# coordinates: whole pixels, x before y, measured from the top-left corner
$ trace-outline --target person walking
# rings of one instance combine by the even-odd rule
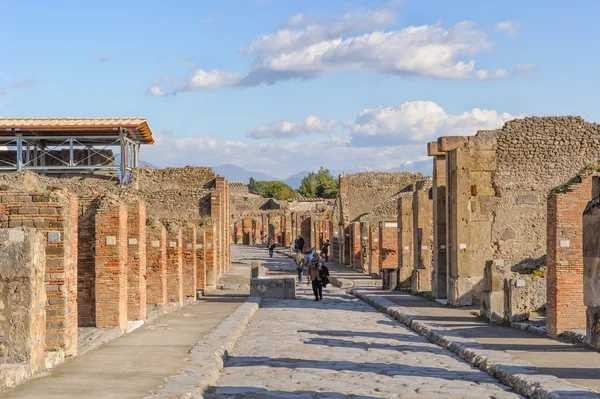
[[[302,236],[301,235],[298,239],[298,248],[299,252],[303,253],[303,247],[304,249],[305,242]]]
[[[256,245],[256,232],[254,231],[252,231],[252,244],[253,246]]]
[[[325,262],[328,262],[328,253],[330,245],[329,239],[328,239],[322,243],[321,252],[325,258]]]
[[[315,252],[314,252],[308,265],[308,270],[307,274],[308,278],[307,285],[312,283],[312,287],[315,298],[315,302],[323,299],[321,277],[319,271],[320,256]]]
[[[269,253],[270,258],[274,257],[273,256],[275,246],[275,242],[273,238],[274,237],[269,237],[268,241],[268,245]]]

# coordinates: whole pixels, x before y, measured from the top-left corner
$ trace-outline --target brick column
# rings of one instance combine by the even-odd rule
[[[221,214],[222,207],[222,196],[220,192],[216,191],[211,193],[211,217],[213,225],[214,231],[215,248],[212,250],[215,261],[215,268],[213,272],[215,273],[215,279],[221,275],[221,267],[222,263],[221,254],[221,249],[222,213]]]
[[[380,246],[379,251],[379,265],[380,269],[385,268],[396,268],[398,264],[398,226],[397,221],[387,221],[385,222],[380,222],[379,227],[379,242]]]
[[[379,224],[370,224],[369,229],[369,249],[370,253],[369,258],[369,269],[371,275],[375,274],[376,275],[381,276],[380,253],[380,241]]]
[[[432,189],[433,199],[432,211],[433,225],[433,266],[432,293],[435,298],[443,299],[447,298],[447,277],[446,246],[446,164],[445,153],[438,150],[438,141],[428,143],[428,155],[433,157],[433,185]]]
[[[398,200],[398,226],[400,230],[398,237],[399,263],[400,267],[399,288],[412,288],[412,275],[414,267],[414,245],[413,240],[414,236],[413,229],[413,222],[412,193],[407,193],[400,196]]]
[[[167,242],[167,235],[165,227],[161,224],[156,224],[147,226],[146,233],[146,257],[147,279],[147,304],[162,307],[166,312],[166,306],[168,302],[167,291],[167,254],[166,250]]]
[[[213,224],[205,229],[206,268],[206,282],[207,288],[212,288],[213,290],[216,286],[217,277],[215,252],[216,246],[215,240],[216,232],[216,228]]]
[[[125,204],[103,199],[95,219],[96,231],[96,244],[95,265],[96,277],[95,281],[96,303],[96,328],[118,327],[122,329],[127,329],[127,208]]]
[[[586,308],[583,301],[583,269],[582,216],[587,204],[592,197],[592,176],[587,176],[582,179],[581,183],[573,185],[561,192],[555,192],[548,195],[547,208],[547,265],[548,269],[547,284],[546,327],[549,335],[556,336],[568,330],[585,327],[586,317]]]
[[[235,243],[237,244],[243,244],[243,234],[242,221],[238,221],[234,223]]]
[[[167,297],[169,302],[173,302],[179,305],[183,305],[183,282],[182,257],[183,253],[182,248],[183,243],[182,238],[182,229],[178,226],[172,226],[167,229]]]
[[[206,291],[206,262],[205,229],[197,229],[196,253],[197,261],[196,260],[197,270],[197,287],[205,293]]]
[[[146,320],[146,315],[147,290],[146,271],[146,204],[142,201],[136,201],[128,205],[128,292],[128,320]]]
[[[433,254],[432,250],[433,240],[432,201],[430,198],[430,189],[423,189],[424,180],[416,183],[417,190],[413,193],[413,216],[414,270],[412,280],[412,290],[415,292],[430,292],[432,288],[433,262]]]
[[[183,239],[183,263],[182,267],[183,271],[183,296],[189,298],[196,299],[197,281],[197,255],[196,251],[197,237],[197,231],[196,226],[192,225],[193,226],[185,226],[182,231]]]
[[[77,272],[78,284],[77,282],[78,325],[91,327],[95,325],[96,321],[95,310],[95,253],[96,231],[95,222],[96,214],[100,201],[98,196],[88,196],[80,198],[78,210],[78,231]]]
[[[252,235],[253,219],[249,218],[244,218],[242,222],[242,237],[243,235],[242,243],[245,245],[251,245],[252,243]]]
[[[363,273],[371,274],[370,250],[369,233],[370,229],[369,222],[360,222],[360,239],[361,265]]]

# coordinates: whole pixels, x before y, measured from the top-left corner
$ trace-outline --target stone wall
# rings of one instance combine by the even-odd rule
[[[127,264],[127,276],[128,280],[127,291],[128,303],[127,301],[128,316],[128,320],[146,320],[147,290],[147,281],[146,236],[147,238],[146,225],[146,204],[142,201],[136,201],[128,204],[128,223],[127,227],[128,231],[127,248],[128,253]]]
[[[444,152],[447,165],[447,223],[448,300],[455,305],[466,305],[479,301],[482,287],[483,271],[486,260],[503,259],[512,271],[527,272],[544,266],[546,262],[546,198],[551,189],[567,181],[587,165],[600,159],[600,127],[596,124],[591,124],[578,117],[533,117],[507,122],[502,129],[478,132],[476,136],[461,138],[455,148],[444,148],[442,137],[438,141],[438,151]]]
[[[10,229],[0,229],[0,365],[4,366],[22,364],[26,365],[26,372],[28,376],[45,369],[46,311],[45,313],[46,295],[44,284],[46,269],[45,239],[44,234],[31,228],[22,227]]]
[[[413,209],[413,240],[414,248],[413,252],[414,258],[413,264],[414,268],[412,279],[412,291],[417,292],[432,292],[432,282],[438,279],[434,276],[433,261],[433,226],[432,203],[432,183],[431,179],[423,180],[417,182],[415,188],[412,205]]]

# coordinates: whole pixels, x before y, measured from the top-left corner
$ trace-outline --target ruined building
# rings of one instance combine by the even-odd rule
[[[230,268],[230,231],[229,184],[209,168],[170,168],[162,170],[138,167],[140,144],[152,144],[152,133],[142,118],[78,118],[74,119],[0,119],[3,130],[1,137],[8,149],[2,155],[12,163],[0,176],[0,239],[4,263],[0,265],[0,287],[20,287],[17,295],[0,298],[3,315],[20,313],[20,323],[0,323],[1,348],[14,348],[6,352],[0,351],[4,370],[11,370],[11,377],[1,376],[2,384],[14,384],[78,352],[78,328],[83,327],[118,328],[125,331],[132,322],[143,322],[195,299],[202,292],[215,286],[217,277]],[[96,147],[112,143],[116,149],[98,155]],[[69,154],[65,159],[54,159],[65,151]],[[30,345],[27,351],[13,352]]]

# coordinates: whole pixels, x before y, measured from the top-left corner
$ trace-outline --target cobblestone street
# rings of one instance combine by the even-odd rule
[[[245,333],[228,360],[220,383],[208,397],[215,398],[417,398],[515,398],[520,397],[485,373],[472,367],[448,351],[430,343],[395,320],[339,289],[330,286],[325,290],[323,302],[314,302],[310,288],[304,282],[298,288],[299,300],[264,300]],[[265,261],[265,266],[276,265],[277,269],[294,269],[293,261],[276,253],[274,258]],[[265,254],[252,248],[242,249],[247,252],[251,259]]]

